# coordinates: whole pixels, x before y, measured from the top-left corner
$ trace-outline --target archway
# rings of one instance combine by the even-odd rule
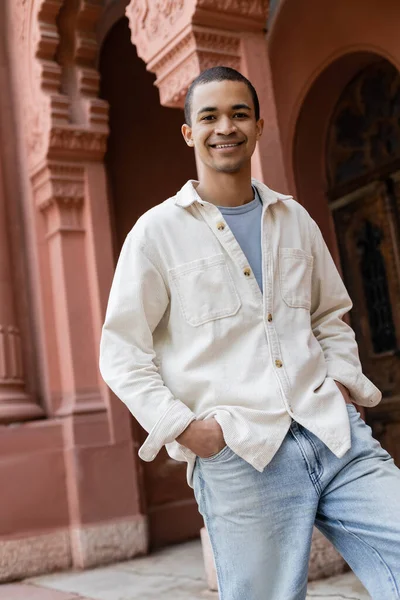
[[[400,436],[400,363],[397,355],[400,344],[400,187],[398,183],[400,164],[400,75],[393,65],[377,55],[363,52],[346,55],[331,65],[314,83],[302,107],[297,124],[294,148],[294,169],[299,196],[330,239],[332,248],[338,252],[345,282],[354,303],[350,316],[351,324],[356,333],[364,372],[383,392],[384,402],[365,416],[378,437],[400,465],[400,445],[397,440]]]
[[[180,130],[183,119],[183,111],[160,106],[159,93],[154,86],[154,76],[147,71],[130,40],[130,33],[127,19],[123,18],[112,27],[103,44],[100,57],[101,97],[109,102],[110,132],[105,160],[108,179],[110,210],[114,227],[114,249],[116,259],[127,234],[139,217],[146,211],[175,193],[190,178],[197,177],[194,156],[184,143]],[[143,510],[147,513],[150,531],[150,543],[152,547],[183,540],[197,535],[202,524],[191,490],[187,485],[185,465],[172,461],[164,449],[152,463],[141,463],[142,479]],[[132,421],[135,452],[146,436],[137,423]]]

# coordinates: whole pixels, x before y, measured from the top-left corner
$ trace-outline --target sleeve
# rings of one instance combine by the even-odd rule
[[[363,374],[354,332],[348,324],[343,321],[343,317],[353,306],[345,287],[319,229],[313,220],[314,231],[313,246],[314,261],[313,266],[311,320],[313,333],[322,348],[327,366],[327,375],[345,386],[356,403],[362,406],[373,407],[380,402],[382,395],[376,386]]]
[[[135,239],[132,230],[125,242],[116,269],[111,289],[100,345],[100,371],[103,378],[110,388],[125,404],[136,419],[149,434],[139,451],[139,457],[146,461],[154,460],[163,445],[175,440],[197,416],[180,400],[176,399],[164,383],[154,360],[156,356],[153,346],[153,332],[167,309],[169,302],[168,290],[162,275]]]

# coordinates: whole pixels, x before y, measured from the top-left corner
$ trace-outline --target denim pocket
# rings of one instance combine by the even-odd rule
[[[198,457],[198,459],[202,461],[203,462],[212,462],[217,460],[223,457],[230,450],[229,446],[225,445],[223,449],[222,449],[217,453],[209,457],[205,458]]]

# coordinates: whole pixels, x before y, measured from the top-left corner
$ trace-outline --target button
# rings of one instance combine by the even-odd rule
[[[281,368],[283,365],[282,361],[278,359],[276,361],[275,359],[275,364],[277,368]]]
[[[251,269],[248,267],[246,267],[243,271],[244,275],[247,277],[249,277],[251,274]]]
[[[218,222],[217,225],[217,229],[221,231],[225,229],[225,225],[224,222]]]
[[[272,322],[273,319],[272,314],[269,313],[267,318],[268,322]]]

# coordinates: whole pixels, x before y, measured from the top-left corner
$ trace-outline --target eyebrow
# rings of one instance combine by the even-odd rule
[[[203,113],[213,112],[217,112],[218,108],[216,107],[211,106],[207,106],[202,108],[197,112],[197,116]],[[244,103],[239,103],[241,104],[236,104],[232,106],[232,110],[234,110],[245,109],[251,111],[251,107]]]
[[[251,107],[244,103],[239,103],[241,104],[237,104],[232,107],[233,110],[246,109],[250,111],[251,111]]]

